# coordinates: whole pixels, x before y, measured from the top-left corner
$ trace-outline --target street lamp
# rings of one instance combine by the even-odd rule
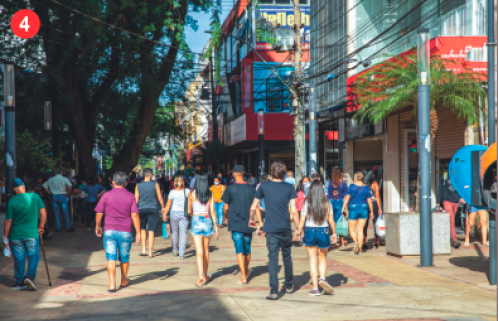
[[[264,114],[263,110],[259,110],[258,113],[257,121],[259,137],[259,178],[261,179],[264,174],[265,170],[264,163]]]
[[[431,175],[430,171],[431,149],[430,122],[430,38],[429,28],[420,28],[417,32],[417,58],[418,100],[417,104],[418,122],[419,167],[420,173],[420,192],[418,196],[420,201],[420,258],[422,267],[433,266],[433,260],[432,220],[431,205]]]

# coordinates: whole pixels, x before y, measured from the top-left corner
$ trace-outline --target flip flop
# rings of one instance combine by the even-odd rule
[[[116,289],[108,289],[108,293],[116,293]]]
[[[120,288],[124,288],[129,286],[131,282],[131,279],[127,279],[128,283],[125,285],[121,285]]]
[[[202,280],[200,279],[199,279],[195,286],[200,288],[203,287],[205,283],[203,282],[205,281],[199,282]]]
[[[139,255],[140,256],[148,256],[148,254],[140,252]]]
[[[245,285],[243,286],[248,285],[247,280],[246,283],[241,282],[243,281],[238,281],[237,284],[240,285]]]

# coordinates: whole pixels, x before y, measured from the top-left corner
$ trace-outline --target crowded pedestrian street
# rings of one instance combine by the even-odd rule
[[[8,290],[8,286],[13,283],[13,262],[5,257],[0,257],[0,320],[229,320],[390,320],[394,319],[413,320],[496,320],[496,287],[489,286],[487,276],[488,250],[476,243],[453,252],[451,256],[435,256],[433,268],[418,268],[419,258],[386,256],[385,247],[373,248],[359,256],[352,254],[352,246],[329,250],[327,280],[334,286],[334,294],[311,297],[307,293],[311,289],[308,259],[304,246],[298,245],[291,247],[296,287],[294,294],[279,292],[280,300],[275,302],[265,300],[268,290],[268,262],[265,240],[255,235],[253,241],[253,256],[247,285],[237,285],[241,273],[234,255],[234,247],[226,228],[220,230],[219,238],[211,241],[209,273],[211,281],[202,288],[196,288],[197,269],[192,239],[189,235],[184,261],[172,255],[171,239],[164,239],[157,233],[154,258],[139,257],[140,247],[133,244],[130,254],[129,286],[111,294],[107,292],[107,274],[102,240],[85,228],[80,228],[74,233],[52,233],[55,239],[44,242],[53,286],[49,287],[45,267],[42,262],[38,265],[37,292]],[[283,280],[283,268],[278,279]]]

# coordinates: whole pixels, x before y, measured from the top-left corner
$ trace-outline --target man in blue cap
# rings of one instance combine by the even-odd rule
[[[35,193],[26,193],[26,189],[23,181],[19,178],[15,178],[13,184],[13,189],[15,196],[10,199],[7,206],[4,229],[4,235],[8,246],[10,246],[14,259],[15,280],[16,284],[11,287],[12,290],[22,290],[26,289],[36,291],[37,289],[34,282],[36,277],[37,268],[39,260],[39,235],[43,233],[47,215],[42,201],[39,195]],[[25,257],[28,256],[28,270],[25,275]]]

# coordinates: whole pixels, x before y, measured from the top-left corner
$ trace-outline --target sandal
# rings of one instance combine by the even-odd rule
[[[208,278],[203,281],[203,285],[207,285],[207,283],[211,280],[209,279],[211,278],[207,277]]]
[[[139,255],[140,256],[149,256],[145,253],[140,252]]]
[[[108,289],[108,293],[116,293],[116,289]]]
[[[131,279],[127,279],[128,283],[125,285],[121,285],[120,288],[124,288],[129,286],[131,282]]]
[[[204,286],[204,282],[202,278],[200,278],[196,284],[197,285],[195,286],[200,288]]]

